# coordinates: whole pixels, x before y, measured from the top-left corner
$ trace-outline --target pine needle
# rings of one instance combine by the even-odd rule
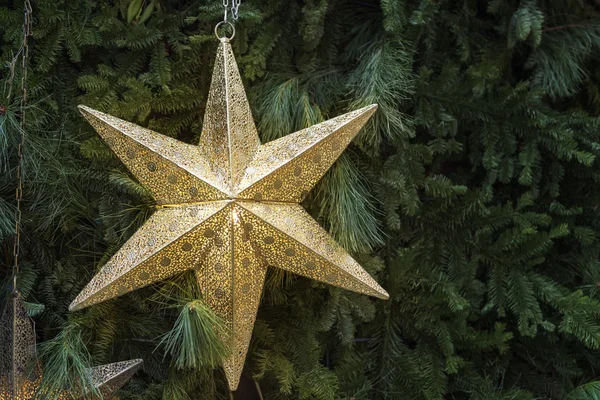
[[[215,367],[221,364],[228,351],[220,337],[226,334],[226,327],[222,320],[201,300],[193,300],[184,305],[172,330],[163,337],[159,345],[165,345],[165,350],[172,356],[176,367],[181,369],[190,368],[197,368],[205,366]]]
[[[88,370],[91,366],[91,359],[82,336],[81,327],[78,322],[71,322],[54,338],[39,345],[40,357],[43,367],[43,377],[39,393],[49,400],[59,398],[60,393],[67,389],[71,394],[83,394],[86,399],[101,395],[93,385]]]

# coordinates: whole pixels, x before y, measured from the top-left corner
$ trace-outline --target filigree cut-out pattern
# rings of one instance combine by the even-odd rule
[[[35,335],[32,323],[28,316],[22,300],[18,294],[14,293],[7,304],[0,321],[0,400],[9,399],[30,399],[35,391],[34,382],[37,382],[40,376],[39,369],[36,365],[31,365],[36,355],[36,348]]]
[[[236,390],[245,360],[263,288],[267,266],[278,267],[322,282],[385,299],[388,295],[351,256],[328,235],[298,204],[322,177],[376,110],[376,104],[348,113],[266,144],[261,145],[229,41],[222,39],[217,55],[199,146],[191,146],[81,105],[81,112],[142,185],[149,189],[160,208],[107,263],[72,303],[71,310],[76,310],[113,298],[187,270],[194,270],[206,303],[226,322],[228,330],[220,335],[232,352],[224,365],[230,388]]]
[[[51,395],[47,392],[41,392],[40,387],[42,376],[42,371],[36,357],[36,341],[32,322],[28,316],[23,302],[18,294],[14,294],[0,319],[0,400],[27,400],[50,397],[60,400],[69,400],[83,397],[81,391],[74,388]],[[109,400],[113,393],[125,384],[141,366],[143,360],[138,359],[109,364],[89,369],[92,386],[99,390],[103,399]]]

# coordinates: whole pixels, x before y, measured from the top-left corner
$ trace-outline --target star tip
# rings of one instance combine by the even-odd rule
[[[376,104],[371,104],[369,105],[364,107],[358,110],[357,111],[359,115],[366,116],[369,118],[375,113],[378,108],[378,105]]]
[[[241,370],[240,372],[236,374],[235,372],[229,371],[225,368],[225,376],[227,381],[228,387],[231,392],[235,392],[238,390],[239,384],[241,377]]]
[[[133,360],[129,360],[121,362],[121,364],[128,364],[126,368],[124,368],[124,372],[126,370],[132,371],[130,370],[136,371],[140,369],[144,361],[143,359],[131,359]]]
[[[378,104],[372,104],[368,106],[367,107],[367,112],[370,114],[368,115],[372,115],[377,111],[378,107]]]
[[[78,311],[82,308],[79,303],[77,303],[74,301],[69,307],[69,311],[71,312]]]
[[[77,107],[80,113],[86,118],[87,118],[92,115],[96,115],[97,113],[97,111],[87,106],[83,105],[78,105]]]
[[[379,290],[377,297],[383,300],[389,300],[390,296],[389,296],[388,292],[382,289]]]

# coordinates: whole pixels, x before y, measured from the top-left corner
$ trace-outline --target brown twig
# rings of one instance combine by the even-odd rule
[[[256,389],[259,396],[260,400],[264,400],[260,386],[258,381],[255,380],[254,382],[255,382]]]
[[[565,29],[572,28],[583,27],[586,25],[576,24],[564,24],[566,25],[562,25],[553,27],[546,28],[541,31],[545,32],[548,32]]]

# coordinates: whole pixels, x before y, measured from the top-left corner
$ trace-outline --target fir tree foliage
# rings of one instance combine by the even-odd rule
[[[238,397],[260,392],[264,399],[387,399],[530,400],[544,398],[574,400],[599,398],[600,338],[600,246],[598,136],[600,128],[600,4],[591,0],[489,0],[475,1],[351,0],[259,1],[242,2],[233,45],[263,143],[370,103],[380,105],[374,117],[303,204],[389,292],[392,298],[384,303],[270,268]],[[211,30],[222,17],[222,2],[203,0],[118,0],[114,2],[35,0],[30,64],[25,163],[23,250],[19,287],[36,322],[47,388],[66,387],[84,376],[85,366],[143,357],[144,368],[120,393],[121,399],[230,399],[223,373],[216,367],[225,350],[216,337],[219,322],[205,305],[192,276],[186,274],[70,315],[67,306],[91,277],[156,209],[149,193],[136,182],[75,110],[82,103],[190,143],[198,143],[217,41]],[[19,70],[9,68],[22,41],[22,0],[0,4],[0,103],[0,272],[8,290],[14,225],[14,194],[20,112]]]

